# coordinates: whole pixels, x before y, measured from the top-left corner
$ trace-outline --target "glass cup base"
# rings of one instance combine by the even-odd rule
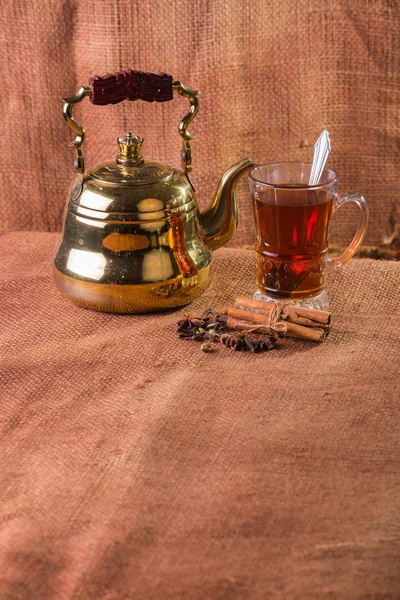
[[[302,307],[323,310],[329,310],[329,299],[327,293],[324,291],[317,296],[311,298],[300,300],[292,300],[276,299],[264,294],[257,289],[253,296],[255,300],[274,302],[284,302],[288,304],[291,304]]]

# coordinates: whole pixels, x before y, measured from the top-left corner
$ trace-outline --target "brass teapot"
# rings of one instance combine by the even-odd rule
[[[54,263],[55,283],[62,294],[81,306],[101,311],[120,313],[148,312],[186,305],[204,292],[211,282],[211,251],[220,247],[231,238],[237,227],[236,185],[240,177],[255,165],[247,158],[230,167],[220,180],[215,196],[208,210],[200,214],[196,202],[195,191],[189,174],[191,170],[191,154],[190,141],[193,137],[186,128],[198,112],[198,92],[189,89],[165,73],[157,74],[128,70],[116,74],[92,78],[71,97],[64,100],[64,118],[76,135],[74,142],[77,156],[74,166],[76,177],[70,190],[62,234],[57,247]],[[72,107],[89,95],[92,104],[102,105],[118,103],[125,99],[162,102],[172,100],[174,91],[190,101],[190,109],[179,124],[179,132],[183,139],[182,171],[142,157],[143,139],[130,133],[118,139],[119,152],[116,158],[85,171],[82,149],[85,132],[72,116]]]

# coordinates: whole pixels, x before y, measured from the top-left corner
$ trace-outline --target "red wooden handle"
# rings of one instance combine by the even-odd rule
[[[129,69],[112,75],[96,76],[89,79],[89,84],[92,90],[90,99],[93,104],[100,105],[116,104],[126,99],[131,101],[140,99],[149,102],[163,102],[172,100],[173,96],[173,90],[172,86],[173,80],[172,76],[165,73],[156,74]]]

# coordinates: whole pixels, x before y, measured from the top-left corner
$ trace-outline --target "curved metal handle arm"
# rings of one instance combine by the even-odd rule
[[[91,96],[91,88],[83,85],[74,95],[68,98],[64,99],[63,112],[64,119],[76,135],[74,141],[70,143],[70,146],[74,146],[76,151],[77,157],[74,163],[74,170],[79,173],[84,173],[84,159],[82,153],[82,145],[86,135],[84,128],[72,117],[72,109],[73,105],[82,101],[87,96]]]

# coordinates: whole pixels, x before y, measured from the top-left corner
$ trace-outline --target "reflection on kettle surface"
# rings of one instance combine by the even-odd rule
[[[137,205],[139,211],[138,216],[140,220],[145,222],[139,226],[146,231],[155,231],[160,230],[163,226],[166,215],[164,209],[164,204],[161,200],[154,198],[148,198],[140,201]]]
[[[142,277],[144,281],[151,282],[165,281],[169,279],[173,276],[174,272],[170,256],[166,251],[161,248],[156,248],[145,254],[142,267]]]
[[[103,277],[107,261],[103,254],[77,249],[71,249],[68,256],[66,268],[72,274],[85,277],[92,280],[98,281]]]
[[[105,195],[102,195],[102,190],[98,188],[96,189],[87,188],[85,191],[85,199],[84,208],[94,211],[111,212],[111,205],[114,199],[111,199]]]

